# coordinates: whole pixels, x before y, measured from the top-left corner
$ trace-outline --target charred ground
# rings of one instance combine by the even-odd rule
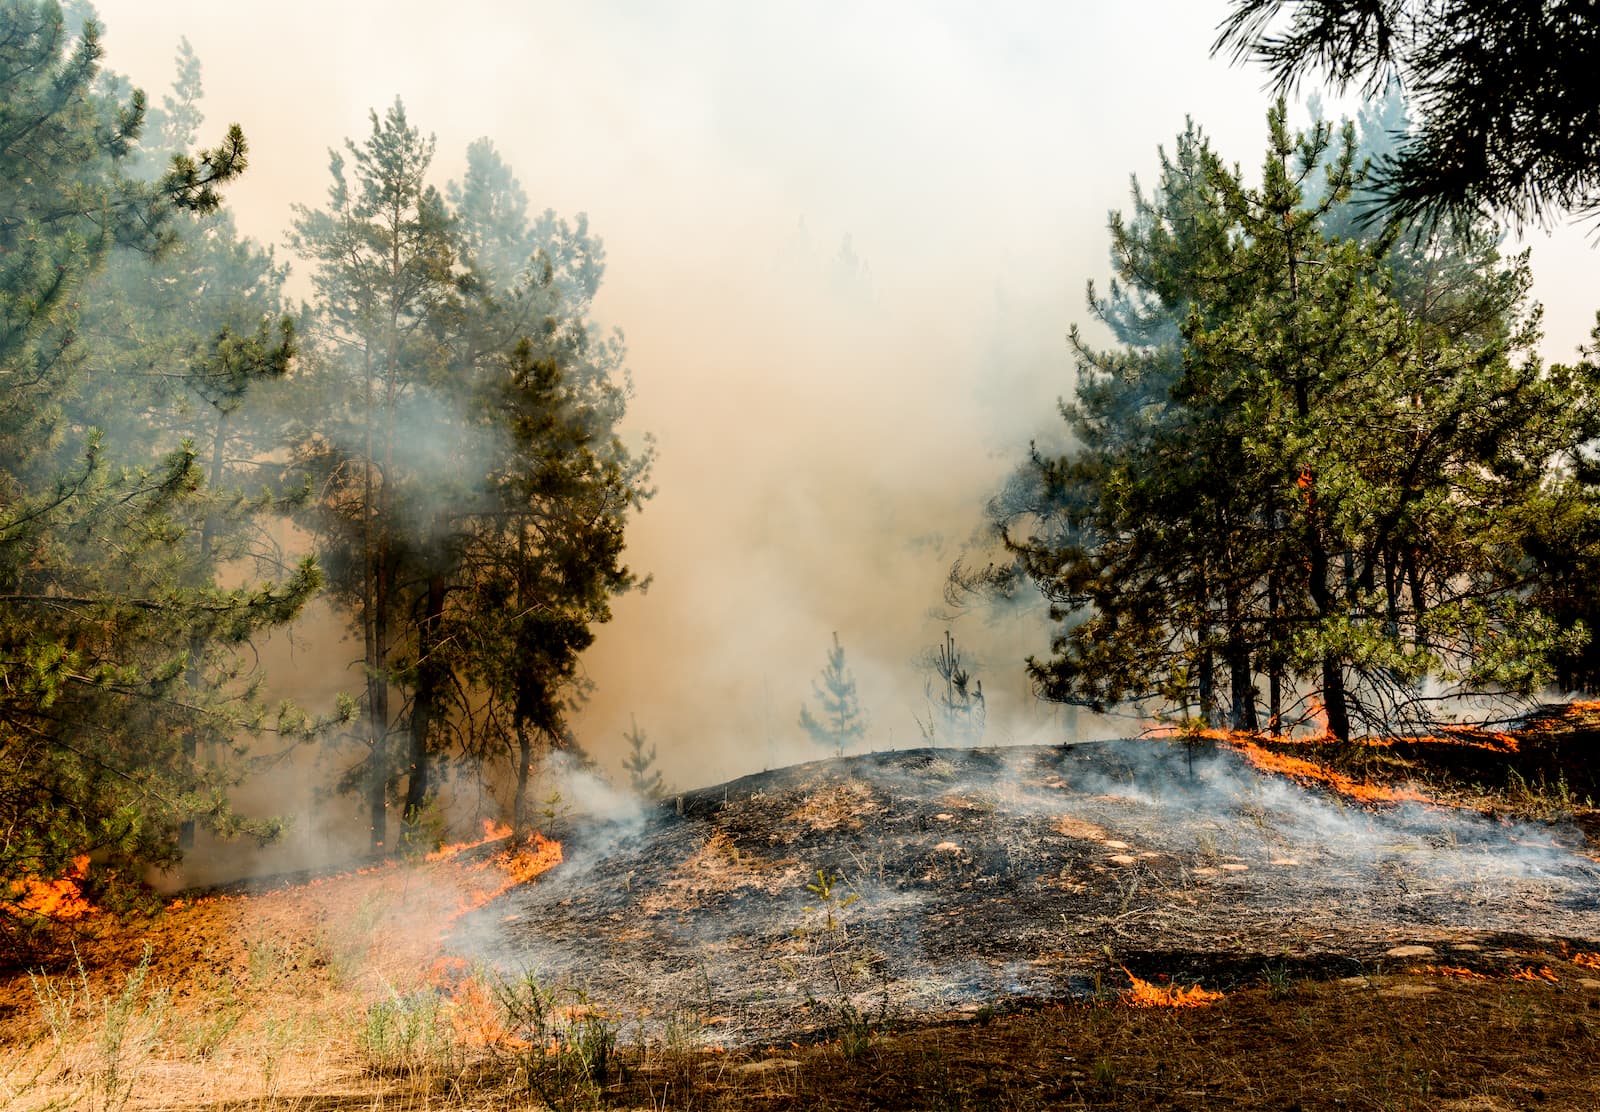
[[[1594,949],[1600,936],[1600,870],[1579,827],[1569,822],[1534,822],[1444,803],[1412,802],[1372,808],[1256,770],[1229,746],[1144,740],[988,750],[913,750],[821,762],[750,776],[668,801],[634,830],[594,830],[568,838],[568,865],[468,923],[462,945],[581,987],[590,997],[638,1014],[664,1016],[686,1003],[721,1017],[734,1043],[830,1032],[844,1014],[936,1019],[1032,1001],[1083,998],[1127,980],[1118,970],[1227,988],[1259,978],[1266,967],[1329,977],[1396,965],[1395,952],[1509,973],[1534,939],[1566,950]]]

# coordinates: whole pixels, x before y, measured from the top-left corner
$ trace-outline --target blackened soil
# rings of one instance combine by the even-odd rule
[[[529,970],[654,1029],[691,1022],[734,1044],[817,1035],[859,1018],[938,1019],[1031,1002],[1121,991],[1130,976],[1224,988],[1274,977],[1341,977],[1424,962],[1511,971],[1547,953],[1600,949],[1600,864],[1570,848],[1583,840],[1557,828],[1414,804],[1372,810],[1256,772],[1227,747],[1193,752],[1180,745],[1143,740],[987,750],[913,750],[818,762],[751,776],[668,800],[635,828],[593,827],[567,836],[565,864],[464,921],[452,942],[504,967]]]

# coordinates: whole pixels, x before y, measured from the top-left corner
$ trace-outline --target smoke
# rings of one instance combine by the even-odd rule
[[[552,805],[594,824],[610,827],[614,836],[635,831],[643,824],[645,813],[644,803],[637,795],[619,789],[591,769],[584,766],[567,753],[558,752],[553,754],[545,764],[544,774],[553,789]]]
[[[990,743],[1118,732],[1032,701],[1020,661],[1048,649],[1048,630],[1037,608],[949,617],[941,612],[944,578],[1031,438],[1060,435],[1054,402],[1073,388],[1065,330],[1082,319],[1084,281],[1106,275],[1105,212],[1126,206],[1129,173],[1151,179],[1156,153],[1193,114],[1228,156],[1253,161],[1260,148],[1260,76],[1206,56],[1223,4],[1081,10],[1049,5],[812,4],[800,10],[722,1],[672,8],[606,2],[568,8],[464,0],[446,22],[419,0],[263,7],[104,1],[108,63],[153,93],[169,84],[173,46],[186,34],[206,68],[207,129],[239,120],[252,144],[252,168],[227,197],[243,230],[267,243],[280,240],[294,203],[318,205],[326,193],[326,150],[367,132],[367,112],[403,97],[412,121],[439,136],[436,180],[460,179],[469,142],[487,134],[527,187],[531,212],[586,213],[608,261],[594,316],[626,334],[635,385],[628,434],[657,437],[656,496],[629,529],[629,566],[654,578],[650,590],[622,598],[583,665],[594,694],[572,725],[603,768],[616,770],[631,714],[650,735],[666,778],[686,787],[818,755],[795,721],[837,630],[873,724],[864,748],[920,744],[927,675],[914,663],[951,628],[985,685]],[[352,647],[325,611],[301,624],[294,656],[269,647],[273,691],[316,705],[335,674],[358,686]],[[329,773],[306,766],[261,793],[297,803]],[[307,267],[296,261],[290,289],[307,294]]]

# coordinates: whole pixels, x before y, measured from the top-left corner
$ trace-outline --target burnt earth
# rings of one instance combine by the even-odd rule
[[[1411,804],[1372,811],[1255,771],[1226,746],[1194,752],[1175,744],[1143,740],[983,750],[913,750],[818,762],[747,777],[667,801],[632,829],[610,825],[567,833],[565,864],[464,921],[452,942],[500,965],[581,991],[593,1003],[655,1032],[676,1021],[721,1028],[723,1041],[741,1044],[826,1034],[849,1022],[944,1017],[1118,990],[1134,975],[1224,989],[1262,978],[1264,970],[1328,976],[1432,962],[1507,974],[1536,961],[1540,951],[1600,949],[1600,864],[1581,853],[1582,835],[1567,828],[1507,822],[1449,808]]]

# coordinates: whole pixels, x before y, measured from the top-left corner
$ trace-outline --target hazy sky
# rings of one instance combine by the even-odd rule
[[[186,35],[205,66],[206,143],[237,121],[251,142],[251,169],[228,198],[247,234],[277,242],[295,204],[324,202],[329,148],[368,131],[367,113],[402,97],[413,122],[438,136],[437,182],[458,175],[468,142],[487,134],[518,172],[535,208],[588,214],[610,257],[597,315],[626,334],[637,392],[629,429],[658,438],[657,495],[629,534],[632,566],[656,576],[650,592],[622,600],[586,665],[596,698],[577,724],[584,742],[613,766],[631,712],[659,746],[668,778],[688,787],[808,755],[794,721],[836,629],[861,679],[877,745],[915,741],[924,684],[911,661],[946,628],[935,614],[945,569],[981,521],[982,503],[1033,435],[1055,428],[1053,400],[1072,389],[1064,332],[1083,317],[1084,281],[1106,276],[1106,212],[1126,205],[1131,173],[1152,182],[1157,152],[1193,115],[1228,159],[1255,166],[1264,138],[1262,75],[1207,56],[1223,3],[584,3],[105,0],[107,62],[158,98],[170,84],[177,40]],[[1057,725],[1024,698],[1019,660],[1047,644],[1039,622],[966,615],[952,628],[980,654],[998,741]],[[1533,237],[1536,293],[1547,304],[1547,355],[1567,356],[1593,324],[1595,258],[1579,228]]]

